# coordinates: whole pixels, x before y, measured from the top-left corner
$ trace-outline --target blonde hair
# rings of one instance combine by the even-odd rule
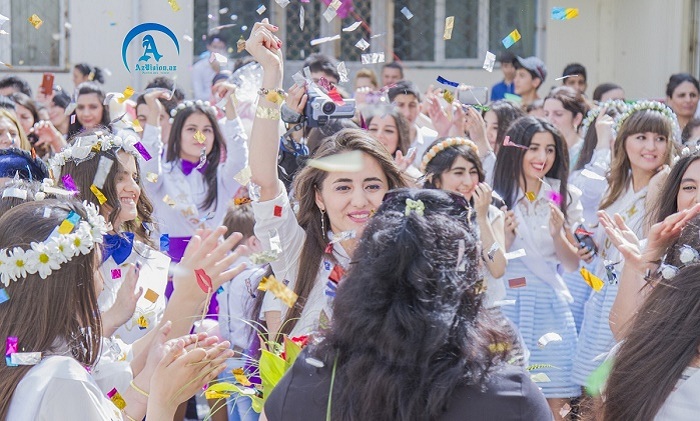
[[[19,142],[19,148],[26,151],[31,151],[32,147],[22,127],[18,121],[14,114],[4,109],[0,109],[0,119],[5,118],[9,119],[16,128],[18,132]]]

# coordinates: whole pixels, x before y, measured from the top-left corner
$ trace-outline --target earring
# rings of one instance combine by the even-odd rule
[[[320,209],[321,215],[321,226],[323,238],[326,239],[325,217],[325,211],[324,209]]]

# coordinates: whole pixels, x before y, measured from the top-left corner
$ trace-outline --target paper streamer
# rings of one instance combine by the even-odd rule
[[[445,85],[454,87],[458,87],[460,84],[457,82],[450,81],[440,76],[437,77],[437,82],[438,82]]]
[[[67,174],[61,177],[61,179],[66,190],[73,192],[77,192],[79,191],[71,175]]]
[[[90,187],[91,192],[95,195],[100,205],[101,205],[107,202],[107,198],[106,197],[96,185],[92,184]]]
[[[134,144],[135,149],[137,149],[137,150],[144,159],[146,161],[148,161],[152,159],[151,155],[148,152],[141,142],[138,142]]]
[[[11,358],[11,354],[18,352],[18,338],[13,336],[6,337],[6,365],[12,367],[17,366],[17,364],[12,363]]]

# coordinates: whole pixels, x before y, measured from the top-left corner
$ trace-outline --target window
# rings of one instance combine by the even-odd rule
[[[394,2],[394,55],[401,60],[408,62],[435,62],[446,65],[480,65],[483,61],[486,50],[496,53],[505,50],[500,41],[516,28],[523,38],[508,50],[519,55],[532,56],[535,51],[537,0],[405,0]],[[443,40],[445,21],[447,16],[456,16],[451,40]],[[406,6],[414,16],[408,21],[400,11]]]
[[[0,9],[2,14],[8,17],[10,21],[5,23],[3,28],[10,35],[0,35],[0,61],[10,64],[15,67],[30,70],[34,68],[52,70],[63,70],[66,62],[66,41],[65,16],[66,4],[65,0],[55,1],[25,0],[0,0]],[[43,22],[40,29],[36,29],[28,22],[28,18],[36,13]]]

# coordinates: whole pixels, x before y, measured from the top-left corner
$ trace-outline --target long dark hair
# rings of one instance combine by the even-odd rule
[[[512,122],[527,115],[518,104],[507,100],[498,100],[489,105],[490,109],[486,112],[490,111],[494,112],[497,118],[498,126],[494,150],[496,154],[498,151],[502,146],[505,135]]]
[[[294,290],[301,299],[293,308],[289,310],[281,329],[282,333],[289,334],[294,327],[303,310],[303,302],[309,295],[315,283],[321,262],[324,256],[330,260],[335,260],[332,254],[325,254],[327,242],[325,237],[326,233],[322,231],[320,222],[323,217],[325,226],[330,227],[330,221],[327,214],[322,215],[315,201],[315,193],[320,190],[324,181],[328,177],[328,172],[307,166],[301,170],[294,180],[294,189],[299,208],[297,215],[298,224],[304,229],[306,234],[299,261],[299,268]],[[362,151],[377,161],[382,168],[387,179],[389,189],[404,187],[405,183],[391,156],[387,152],[385,147],[362,129],[343,129],[323,143],[316,152],[314,158],[321,158],[349,151]]]
[[[395,157],[396,151],[400,151],[405,155],[411,145],[410,126],[405,117],[394,107],[389,110],[384,109],[374,113],[367,117],[366,122],[367,128],[375,117],[380,117],[387,114],[393,118],[397,129],[398,140],[396,150],[391,155]]]
[[[67,346],[71,356],[84,366],[92,366],[98,358],[102,328],[94,281],[95,271],[98,265],[96,253],[94,249],[87,254],[75,256],[70,262],[64,263],[46,279],[41,279],[39,273],[29,275],[4,287],[11,298],[0,306],[0,337],[5,338],[12,336],[18,337],[20,348],[48,355],[62,351],[62,346]],[[56,229],[72,210],[86,220],[86,211],[78,200],[61,200],[47,199],[42,201],[32,201],[21,204],[9,210],[0,217],[0,248],[4,249],[18,247],[27,250],[32,242],[41,243]],[[15,389],[32,366],[9,367],[0,363],[0,419],[6,419]],[[51,210],[47,215],[45,209]]]
[[[425,169],[425,180],[423,187],[427,189],[437,189],[441,188],[438,184],[442,185],[441,175],[450,170],[455,160],[459,157],[461,157],[474,165],[478,173],[478,178],[480,183],[485,180],[485,174],[481,162],[476,151],[467,145],[447,146],[436,154],[428,163]],[[435,146],[449,138],[439,138],[432,142],[426,150],[426,154]]]
[[[180,163],[181,144],[182,140],[181,136],[183,128],[188,117],[195,113],[201,113],[207,117],[211,125],[214,132],[214,140],[211,151],[206,155],[207,167],[202,175],[207,186],[207,191],[204,201],[199,205],[201,209],[210,209],[218,204],[218,183],[217,179],[218,167],[222,154],[226,154],[226,148],[225,141],[218,124],[214,112],[211,107],[203,103],[193,102],[187,102],[179,105],[171,129],[165,158],[166,162],[171,162]]]
[[[114,225],[121,210],[120,200],[116,188],[117,174],[124,169],[118,157],[120,147],[95,152],[91,152],[94,156],[77,164],[72,160],[67,160],[61,171],[60,177],[70,174],[79,191],[78,195],[81,199],[92,203],[99,207],[106,205],[113,209],[106,219]],[[134,233],[139,240],[151,246],[154,244],[145,225],[151,225],[154,221],[152,217],[153,206],[147,195],[141,179],[141,172],[138,157],[134,157],[139,176],[136,181],[141,191],[136,205],[138,218],[131,221],[124,221],[121,227],[113,226],[118,233],[122,230]],[[104,204],[100,204],[96,196],[91,190],[92,183],[99,168],[100,157],[108,158],[114,163],[107,176],[105,184],[101,190],[107,200]],[[70,140],[74,143],[83,137],[93,135],[101,130],[93,129],[82,133]],[[105,128],[101,128],[106,137],[112,137]]]
[[[109,127],[110,123],[110,117],[109,106],[104,103],[106,95],[103,89],[97,84],[93,82],[83,82],[77,88],[77,94],[76,99],[82,95],[92,94],[96,94],[100,103],[103,108],[101,122],[98,124],[105,127]],[[68,131],[69,137],[80,133],[83,129],[82,124],[78,121],[76,111],[73,111],[70,118],[72,122],[70,123]]]
[[[332,420],[425,420],[439,419],[457,386],[482,386],[494,365],[507,360],[509,351],[491,352],[489,344],[509,342],[510,338],[499,330],[482,306],[483,298],[476,235],[468,222],[465,208],[455,203],[445,191],[400,189],[389,193],[364,231],[346,279],[340,284],[335,300],[332,327],[320,345],[311,352],[330,363],[337,357],[336,387],[332,392]],[[421,201],[425,208],[422,214],[411,212],[406,216],[407,199]],[[465,246],[461,271],[458,250],[461,242]]]
[[[676,385],[683,372],[697,356],[700,343],[700,283],[696,281],[700,276],[700,265],[695,263],[683,268],[679,258],[679,248],[687,245],[699,250],[698,232],[700,228],[700,218],[696,217],[684,229],[678,241],[670,250],[664,262],[681,268],[674,278],[656,283],[631,323],[626,337],[615,357],[613,367],[608,379],[605,393],[606,397],[603,407],[603,420],[649,420],[653,419]]]
[[[561,199],[560,208],[566,218],[569,199],[568,189],[569,159],[565,141],[559,131],[550,123],[542,119],[529,116],[516,120],[510,127],[507,133],[513,143],[529,147],[533,137],[537,133],[550,133],[555,141],[555,149],[556,157],[552,167],[544,176],[560,180],[560,191]],[[498,152],[496,164],[494,170],[494,189],[503,199],[508,207],[512,209],[517,198],[521,180],[525,184],[525,177],[523,171],[523,157],[527,151],[523,149],[514,147],[502,147]]]
[[[80,72],[84,76],[89,78],[92,73],[90,81],[99,83],[103,85],[105,81],[104,79],[104,75],[102,71],[99,67],[95,66],[91,66],[90,64],[86,63],[79,63],[73,67]]]
[[[684,174],[691,164],[700,158],[700,152],[696,152],[683,157],[674,164],[665,182],[657,199],[655,206],[647,211],[647,227],[660,222],[670,215],[679,211],[677,204],[677,197]]]

